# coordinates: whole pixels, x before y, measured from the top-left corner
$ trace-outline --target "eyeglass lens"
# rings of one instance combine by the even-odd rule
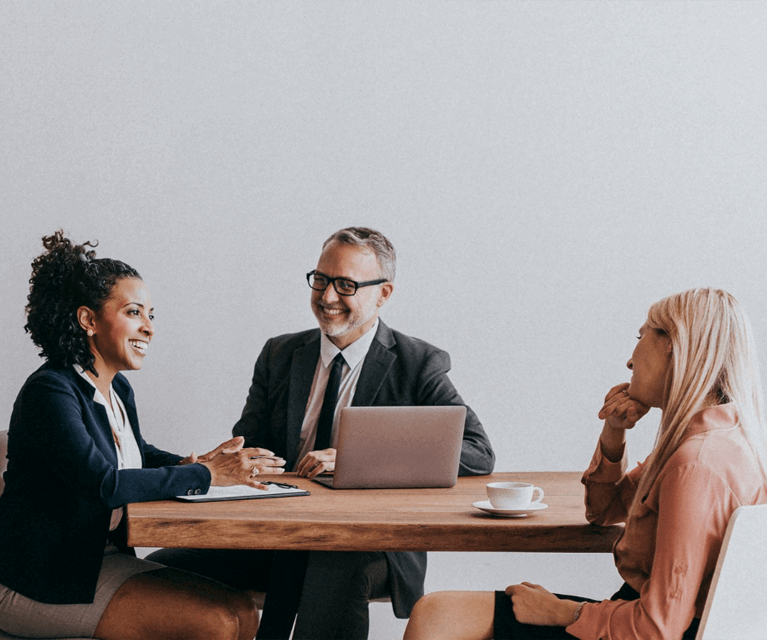
[[[333,279],[333,285],[337,293],[344,295],[353,295],[357,289],[357,285],[354,281],[342,279]],[[324,276],[316,274],[310,275],[310,285],[313,289],[320,290],[325,290],[329,283],[329,279]]]

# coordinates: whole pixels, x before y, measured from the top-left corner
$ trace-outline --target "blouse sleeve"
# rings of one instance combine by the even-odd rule
[[[605,457],[599,442],[590,464],[581,479],[586,488],[585,495],[586,517],[589,522],[602,526],[625,522],[628,511],[636,491],[636,487],[644,465],[639,465],[627,474],[627,455],[624,447],[622,459],[618,462],[612,462]]]
[[[694,618],[699,591],[707,586],[715,566],[730,514],[736,501],[730,489],[718,475],[700,463],[688,463],[672,470],[659,481],[657,534],[651,577],[641,590],[640,599],[633,601],[606,601],[585,605],[577,622],[567,627],[567,632],[582,640],[601,638],[616,640],[636,639],[655,640],[681,637]],[[651,509],[644,502],[638,509]]]

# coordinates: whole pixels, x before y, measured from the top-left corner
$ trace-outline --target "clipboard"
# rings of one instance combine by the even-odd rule
[[[262,483],[267,485],[267,490],[254,488],[247,485],[221,486],[211,486],[206,494],[190,495],[179,495],[175,497],[177,500],[191,502],[202,502],[277,498],[299,496],[309,496],[310,492],[288,484],[267,482]]]

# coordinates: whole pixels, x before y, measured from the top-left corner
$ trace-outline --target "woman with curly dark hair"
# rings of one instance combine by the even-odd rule
[[[244,449],[241,437],[229,440],[206,455],[183,458],[148,445],[141,437],[132,388],[120,371],[141,369],[154,333],[150,293],[136,270],[117,260],[96,258],[93,244],[75,245],[59,231],[42,239],[46,251],[33,261],[25,328],[47,362],[27,379],[14,405],[8,436],[8,467],[0,503],[0,630],[20,637],[87,636],[104,640],[162,638],[252,640],[258,626],[258,613],[251,596],[210,580],[138,558],[124,543],[124,504],[204,492],[212,485],[258,484],[254,476],[264,469],[277,472],[283,462],[262,449]]]

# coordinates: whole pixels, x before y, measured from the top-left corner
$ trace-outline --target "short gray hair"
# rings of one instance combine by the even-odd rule
[[[368,248],[374,253],[381,269],[382,276],[390,282],[394,281],[396,266],[396,253],[394,247],[386,237],[376,230],[364,227],[348,227],[340,230],[331,235],[323,244],[323,250],[331,241]]]

